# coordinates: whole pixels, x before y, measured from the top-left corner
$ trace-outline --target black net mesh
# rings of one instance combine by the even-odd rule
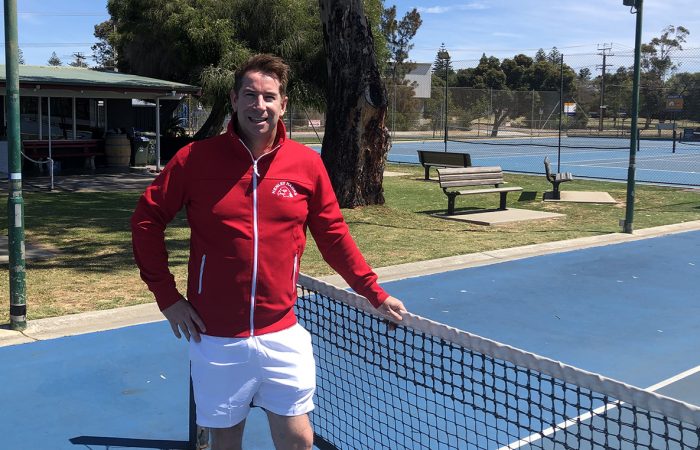
[[[317,380],[316,409],[312,414],[317,446],[322,449],[587,449],[699,449],[700,429],[696,423],[685,421],[622,402],[618,399],[500,358],[490,356],[409,326],[396,326],[381,318],[307,287],[300,286],[297,310],[300,323],[312,333],[317,363]],[[689,414],[699,417],[694,409]]]

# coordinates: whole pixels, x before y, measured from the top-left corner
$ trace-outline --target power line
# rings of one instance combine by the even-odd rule
[[[18,16],[39,16],[43,17],[47,16],[52,17],[96,17],[109,16],[109,13],[103,12],[105,13],[79,13],[81,12],[69,13],[62,12],[58,13],[50,13],[28,12],[17,12]]]
[[[98,41],[93,41],[91,42],[62,42],[64,43],[56,42],[50,42],[28,43],[23,43],[21,42],[17,45],[22,48],[34,48],[57,47],[85,46],[92,46]],[[0,45],[4,46],[6,42],[0,42]]]

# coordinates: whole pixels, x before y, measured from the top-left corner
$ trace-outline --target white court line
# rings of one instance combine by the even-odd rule
[[[539,433],[533,434],[527,437],[503,447],[498,450],[511,450],[518,449],[525,445],[532,443],[552,435],[556,432],[590,419],[615,408],[623,402],[617,401],[602,406],[590,412],[568,420],[546,429]],[[700,365],[669,378],[647,388],[646,391],[653,392],[665,387],[690,376],[700,372]]]

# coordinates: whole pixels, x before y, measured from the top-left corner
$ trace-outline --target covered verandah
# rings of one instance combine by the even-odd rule
[[[161,139],[162,120],[170,120],[173,110],[184,96],[199,93],[199,87],[164,80],[121,73],[69,67],[19,66],[20,88],[20,128],[23,144],[24,159],[46,164],[49,172],[53,178],[53,160],[63,158],[82,158],[86,164],[94,169],[95,156],[104,155],[106,142],[108,147],[124,146],[125,139],[133,137],[132,131],[154,132],[155,138],[155,168],[160,171]],[[0,138],[0,172],[7,172],[7,156],[5,98],[3,94],[2,122],[3,126]],[[0,88],[5,89],[5,67],[0,68]],[[118,159],[113,157],[111,162],[115,163]]]

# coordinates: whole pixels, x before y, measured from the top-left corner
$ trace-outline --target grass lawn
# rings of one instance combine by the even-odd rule
[[[386,204],[343,211],[353,235],[371,265],[377,267],[435,258],[616,232],[620,231],[619,220],[625,216],[626,184],[577,180],[564,186],[565,190],[606,191],[618,201],[617,205],[542,202],[542,193],[552,187],[542,175],[536,176],[507,174],[506,179],[514,185],[523,186],[523,193],[510,193],[509,207],[565,213],[565,218],[490,227],[440,219],[430,214],[446,211],[447,199],[436,183],[423,181],[423,167],[409,165],[389,165],[388,170],[407,173],[398,177],[384,177]],[[131,256],[129,218],[141,192],[123,191],[110,193],[25,193],[25,221],[27,242],[55,249],[57,257],[44,261],[28,261],[27,266],[27,300],[28,320],[151,302],[152,296],[140,279]],[[637,185],[634,228],[638,229],[700,219],[700,191],[666,187]],[[167,231],[172,269],[181,287],[185,286],[189,234],[184,215],[180,214]],[[310,239],[301,267],[303,271],[312,275],[332,274]],[[498,203],[498,195],[490,194],[457,198],[457,209],[494,208]],[[7,265],[0,269],[0,298],[9,299]],[[0,307],[0,325],[9,323],[9,306]],[[7,232],[6,202],[3,202],[0,227]]]

